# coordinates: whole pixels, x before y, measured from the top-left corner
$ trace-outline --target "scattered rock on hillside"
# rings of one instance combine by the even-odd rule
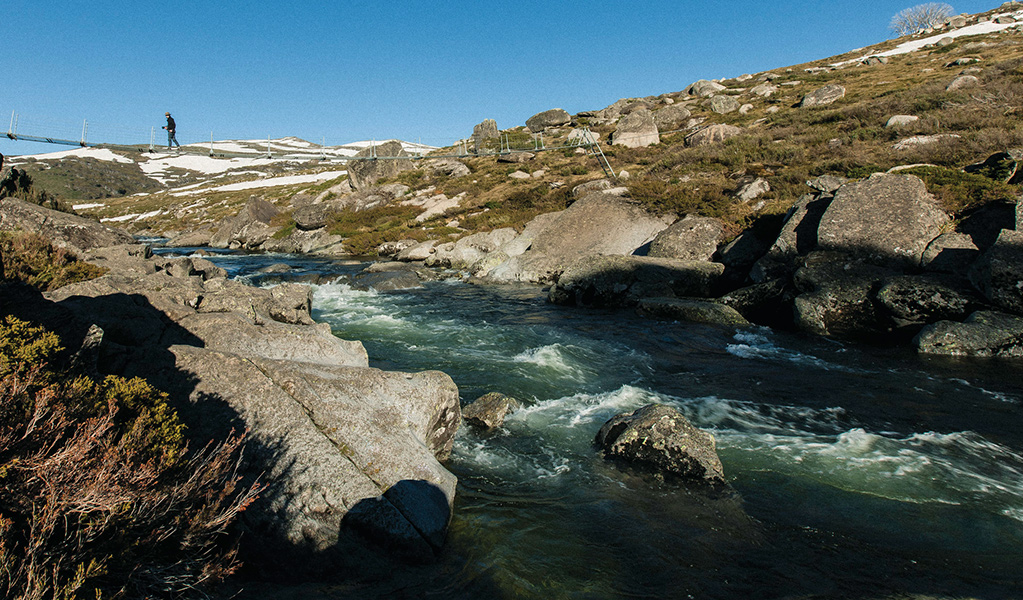
[[[966,166],[963,170],[968,173],[980,174],[992,179],[1015,185],[1023,182],[1023,172],[1019,168],[1020,163],[1023,159],[1023,149],[1011,149],[1005,152],[997,152],[981,162]]]
[[[979,86],[979,80],[976,76],[970,75],[962,75],[957,77],[946,86],[946,91],[953,91]]]
[[[714,124],[693,133],[686,137],[685,142],[687,146],[695,147],[719,143],[727,139],[738,135],[742,133],[742,129],[733,125],[721,124]]]
[[[699,80],[687,86],[684,90],[686,94],[704,97],[710,97],[727,88],[723,85],[714,81],[704,80]]]
[[[961,136],[954,134],[937,134],[933,135],[924,135],[907,138],[898,142],[893,145],[893,149],[897,151],[911,149],[919,146],[935,144],[940,142],[959,139]]]
[[[624,116],[619,122],[617,127],[612,136],[612,145],[621,145],[632,148],[646,147],[660,142],[657,126],[654,121],[653,114],[648,109],[641,109]]]
[[[727,114],[735,111],[740,108],[740,104],[736,99],[729,96],[717,95],[710,98],[709,101],[710,111],[720,114]]]
[[[391,140],[360,151],[353,157],[360,160],[349,160],[347,166],[350,184],[355,191],[364,190],[381,179],[394,176],[404,171],[414,168],[413,162],[409,159],[401,158],[373,159],[368,157],[409,157],[408,153],[404,149],[401,142],[396,140]]]
[[[653,112],[653,116],[654,122],[659,132],[666,132],[676,130],[681,128],[691,116],[691,112],[685,106],[679,105],[670,105]]]
[[[529,152],[513,151],[506,153],[500,154],[497,159],[497,162],[506,163],[513,163],[513,164],[529,162],[535,158],[535,154]]]
[[[763,98],[768,98],[774,93],[778,91],[779,87],[767,82],[765,82],[753,87],[750,91],[752,93]]]
[[[770,192],[771,188],[767,180],[759,177],[750,177],[740,182],[740,185],[733,195],[738,200],[747,203],[766,193]]]
[[[850,181],[848,178],[831,174],[824,174],[806,182],[808,186],[826,194],[832,194],[842,186]]]
[[[650,404],[630,413],[618,415],[609,420],[602,426],[595,439],[605,458],[616,459],[654,470],[660,473],[716,484],[724,484],[723,468],[716,452],[716,444],[712,435],[695,427],[676,409],[664,405]]]
[[[886,123],[886,127],[900,127],[909,125],[918,121],[919,117],[911,115],[893,115]]]
[[[571,123],[571,117],[568,112],[560,108],[556,108],[538,113],[527,119],[526,125],[529,130],[534,133],[540,133],[546,128],[551,127],[555,127]]]
[[[452,158],[444,159],[431,159],[426,162],[425,168],[432,173],[446,176],[454,178],[462,177],[471,174],[469,167],[460,161]]]
[[[837,84],[830,84],[805,95],[799,105],[801,107],[808,107],[821,106],[831,104],[844,97],[846,89],[842,86]]]

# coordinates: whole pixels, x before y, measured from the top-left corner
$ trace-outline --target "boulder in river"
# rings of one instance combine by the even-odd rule
[[[465,421],[474,427],[484,430],[492,430],[502,426],[507,414],[522,407],[521,402],[516,399],[498,392],[491,392],[478,398],[463,408],[462,416]]]
[[[630,413],[617,415],[606,422],[597,434],[595,442],[605,457],[652,469],[659,473],[714,484],[725,483],[722,465],[716,451],[715,439],[711,434],[696,427],[679,411],[666,405],[650,404]]]

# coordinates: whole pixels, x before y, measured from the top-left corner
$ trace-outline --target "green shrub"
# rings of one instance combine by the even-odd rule
[[[979,174],[966,173],[961,170],[941,167],[916,167],[900,171],[900,173],[915,175],[923,180],[929,192],[935,195],[943,209],[950,213],[955,214],[992,202],[1015,202],[1019,195],[1018,186],[1014,186],[985,177]]]
[[[55,246],[38,234],[23,232],[0,232],[0,255],[2,255],[4,278],[21,281],[41,291],[53,290],[68,284],[95,278],[105,273],[106,269],[80,261],[69,251]]]
[[[228,527],[256,497],[261,486],[240,487],[236,471],[242,438],[235,435],[220,445],[189,453],[182,437],[183,427],[163,394],[141,380],[110,377],[99,383],[84,376],[52,372],[44,361],[59,349],[59,340],[41,328],[10,318],[0,325],[0,364],[19,366],[0,375],[0,596],[18,599],[128,597],[191,597],[230,574],[237,566],[234,547],[227,540]]]

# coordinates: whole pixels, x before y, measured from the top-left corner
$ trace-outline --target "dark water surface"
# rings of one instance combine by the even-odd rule
[[[488,391],[501,391],[527,403],[496,434],[484,435],[460,428],[449,467],[460,479],[447,547],[437,564],[396,570],[392,578],[337,586],[296,586],[274,592],[287,598],[404,597],[469,598],[875,598],[914,595],[934,597],[1023,598],[1023,383],[1019,362],[928,360],[904,350],[878,349],[756,328],[741,330],[641,319],[630,312],[577,309],[549,305],[539,287],[483,287],[447,280],[397,294],[358,291],[343,283],[315,286],[314,314],[340,337],[364,342],[373,366],[392,370],[445,370],[459,386],[463,405]],[[688,489],[605,463],[592,446],[595,433],[609,417],[653,402],[673,405],[714,436],[732,492],[716,493]],[[352,274],[360,265],[282,257],[227,257],[214,259],[237,276],[283,258],[309,272]]]

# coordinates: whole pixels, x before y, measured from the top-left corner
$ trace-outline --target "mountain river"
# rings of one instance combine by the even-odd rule
[[[882,349],[755,327],[739,330],[639,318],[633,312],[555,307],[538,286],[472,286],[456,279],[427,283],[423,288],[393,293],[356,290],[345,281],[366,264],[281,255],[222,255],[212,258],[232,275],[260,284],[259,269],[275,262],[293,265],[288,278],[314,274],[340,277],[336,283],[314,285],[313,317],[330,324],[337,336],[364,343],[372,366],[390,370],[442,370],[457,382],[463,405],[488,392],[501,391],[526,403],[497,433],[480,434],[461,426],[448,467],[460,480],[446,549],[435,564],[405,567],[385,581],[298,585],[275,590],[278,598],[862,598],[919,597],[1023,598],[1023,374],[1020,362],[928,359],[904,349]],[[592,444],[595,435],[607,418],[654,402],[672,405],[714,436],[731,490],[711,494],[604,462]]]

